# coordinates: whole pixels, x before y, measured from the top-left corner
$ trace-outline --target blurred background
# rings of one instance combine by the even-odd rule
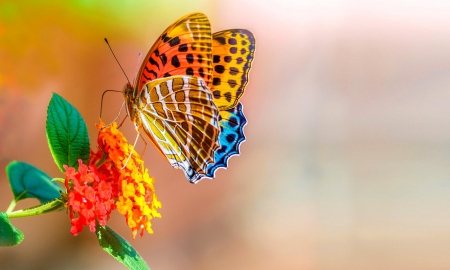
[[[231,28],[248,28],[257,38],[256,55],[247,90],[242,100],[249,123],[245,129],[247,140],[241,147],[242,156],[231,158],[228,170],[219,170],[214,181],[204,180],[197,185],[189,184],[182,171],[173,169],[150,144],[145,155],[145,162],[156,182],[157,193],[163,204],[162,218],[153,221],[154,234],[133,240],[122,216],[114,214],[108,224],[131,242],[152,269],[450,269],[450,62],[450,2],[422,0],[387,1],[276,0],[202,1],[100,1],[78,0],[62,1],[0,0],[0,166],[2,170],[11,160],[21,160],[37,166],[53,177],[61,177],[48,149],[45,133],[46,110],[53,91],[60,94],[78,109],[88,124],[91,144],[95,145],[101,95],[105,89],[122,90],[126,80],[103,40],[107,36],[128,77],[133,76],[139,52],[146,53],[158,36],[173,22],[187,13],[201,11],[209,17],[214,32]],[[125,269],[98,246],[96,238],[87,228],[77,237],[71,236],[69,217],[65,211],[12,221],[25,235],[25,240],[16,247],[0,248],[0,269]],[[106,122],[114,118],[123,99],[121,94],[108,94],[104,101]],[[0,208],[4,212],[13,198],[3,172],[0,176]],[[136,134],[128,119],[122,130],[131,142]],[[17,209],[37,205],[37,199],[18,203]]]

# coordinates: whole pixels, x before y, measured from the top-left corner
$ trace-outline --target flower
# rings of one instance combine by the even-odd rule
[[[133,238],[135,238],[139,229],[142,238],[145,229],[149,233],[153,233],[151,226],[151,222],[152,218],[161,216],[158,210],[162,206],[155,193],[154,184],[154,179],[149,176],[148,171],[144,166],[144,162],[133,148],[127,141],[123,134],[117,128],[117,123],[113,123],[107,127],[100,119],[100,123],[97,127],[99,131],[98,141],[99,146],[107,155],[118,176],[118,196],[116,206],[119,213],[125,216],[127,225],[131,228]]]
[[[106,174],[100,173],[95,165],[86,165],[82,163],[82,160],[78,160],[79,164],[78,171],[75,171],[75,168],[64,165],[66,178],[65,185],[68,193],[67,198],[67,204],[70,214],[72,227],[70,231],[74,236],[82,231],[84,226],[89,226],[91,232],[95,232],[95,228],[97,220],[100,225],[105,226],[107,220],[109,220],[111,211],[115,209],[115,198],[117,198],[117,188],[113,187],[118,184]]]
[[[161,206],[154,189],[154,179],[150,177],[143,161],[123,135],[117,128],[117,123],[107,126],[101,121],[97,127],[99,131],[98,141],[99,147],[97,152],[92,151],[86,166],[80,159],[78,169],[64,165],[66,178],[65,183],[67,191],[67,201],[72,225],[71,232],[74,236],[82,231],[84,226],[89,226],[91,232],[95,232],[96,223],[105,226],[112,210],[117,209],[119,213],[125,216],[127,225],[131,228],[134,239],[139,231],[142,238],[145,229],[152,234],[151,221],[153,217],[162,217],[158,211]]]

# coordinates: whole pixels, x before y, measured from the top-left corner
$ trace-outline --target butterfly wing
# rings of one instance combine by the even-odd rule
[[[236,106],[240,98],[243,94],[248,81],[249,72],[254,57],[255,45],[255,39],[253,35],[250,31],[243,29],[232,29],[219,32],[213,34],[212,47],[213,45],[213,79],[211,88],[214,98],[214,103],[218,106],[220,110],[227,110]]]
[[[203,13],[192,13],[181,18],[164,31],[152,47],[145,58],[136,79],[136,83],[130,97],[140,105],[132,107],[137,117],[133,117],[135,124],[143,130],[157,148],[167,159],[172,166],[183,169],[189,181],[194,183],[205,177],[213,177],[216,170],[221,167],[227,167],[228,158],[239,153],[239,146],[245,139],[243,128],[246,122],[239,100],[246,87],[255,49],[255,39],[251,31],[240,29],[227,30],[216,33],[211,37],[210,23]]]
[[[226,168],[228,164],[228,160],[231,156],[235,155],[239,155],[240,151],[239,152],[240,144],[245,140],[245,136],[243,130],[244,127],[247,122],[243,112],[243,107],[241,103],[238,103],[234,108],[227,110],[219,112],[219,125],[220,129],[219,140],[220,147],[215,151],[214,156],[214,163],[208,164],[207,170],[206,177],[214,178],[216,170],[221,167]]]
[[[220,129],[219,140],[220,147],[214,152],[214,163],[208,164],[206,177],[214,178],[217,168],[227,168],[229,158],[234,155],[239,155],[240,144],[245,140],[245,135],[243,129],[247,121],[243,112],[243,107],[239,100],[243,94],[248,81],[249,72],[254,55],[255,45],[255,39],[253,35],[250,31],[243,29],[234,29],[218,32],[213,34],[213,81],[211,87],[214,99],[214,103],[219,107],[219,125]]]
[[[151,81],[145,85],[138,99],[138,104],[136,110],[138,125],[167,159],[173,167],[183,169],[189,181],[196,182],[205,176],[207,168],[213,161],[214,152],[219,148],[218,138],[219,134],[218,118],[219,112],[213,101],[212,95],[202,78],[178,75]]]
[[[209,20],[203,13],[192,13],[181,18],[166,29],[163,33],[157,40],[148,53],[145,58],[138,74],[133,96],[138,96],[144,85],[150,81],[155,79],[177,75],[189,75],[202,78],[206,82],[206,86],[210,84],[212,73],[212,53],[211,32]]]

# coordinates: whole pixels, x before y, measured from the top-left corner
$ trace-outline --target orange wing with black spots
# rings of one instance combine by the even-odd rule
[[[173,167],[183,169],[188,180],[194,183],[205,177],[213,178],[218,168],[227,168],[229,157],[239,154],[239,146],[245,139],[243,128],[247,121],[242,111],[242,105],[238,103],[246,87],[255,49],[255,38],[250,31],[242,29],[225,30],[211,35],[210,23],[203,13],[192,13],[179,19],[164,31],[147,54],[141,66],[134,86],[127,84],[123,90],[127,113],[137,130],[142,130]]]
[[[213,45],[213,79],[210,87],[214,98],[214,102],[220,110],[227,110],[233,108],[238,104],[239,100],[243,94],[248,81],[249,73],[254,56],[255,46],[255,39],[253,35],[250,31],[243,29],[232,29],[219,32],[213,34],[212,47]]]
[[[210,24],[208,19],[203,13],[192,13],[181,18],[166,29],[158,39],[147,54],[139,71],[134,89],[134,96],[138,96],[144,85],[150,81],[161,78],[177,75],[192,75],[203,79],[208,86],[212,79],[212,57],[211,53],[212,49]]]

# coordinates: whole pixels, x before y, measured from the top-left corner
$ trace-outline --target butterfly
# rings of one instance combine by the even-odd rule
[[[138,133],[142,130],[159,151],[174,168],[182,168],[189,182],[196,183],[203,178],[214,178],[217,168],[227,168],[229,158],[234,155],[238,155],[240,145],[245,139],[243,128],[247,121],[243,112],[243,106],[239,101],[246,87],[255,49],[255,38],[250,31],[243,29],[225,30],[212,34],[209,19],[203,13],[192,13],[181,18],[168,27],[149,50],[139,70],[134,85],[127,83],[123,91],[127,112]]]

